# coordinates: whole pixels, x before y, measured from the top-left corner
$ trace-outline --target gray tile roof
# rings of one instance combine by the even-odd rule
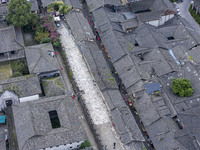
[[[45,96],[55,96],[62,95],[66,93],[66,90],[64,85],[63,80],[61,76],[57,77],[50,78],[44,79],[42,79],[42,86],[44,90]]]
[[[82,9],[82,4],[81,0],[63,0],[64,3],[68,5],[74,7],[72,8],[77,8]],[[44,8],[50,5],[52,2],[57,1],[62,1],[60,0],[41,0],[43,8]]]
[[[69,0],[63,0],[64,3],[70,6],[72,6],[71,1]]]
[[[170,130],[168,126],[166,124],[167,121],[170,121],[165,118],[162,118],[158,120],[151,125],[147,127],[146,128],[147,132],[152,136],[150,137],[152,141],[154,144],[155,149],[162,149],[169,150],[176,149],[180,148],[180,144],[174,140],[173,134]],[[181,148],[180,150],[182,150]]]
[[[129,29],[136,28],[139,24],[137,19],[132,19],[132,20],[121,22],[123,23],[120,23],[121,26],[124,31],[127,29]]]
[[[98,49],[97,45],[93,42],[86,41],[82,41],[79,45],[80,48],[83,53],[84,56],[87,61],[88,64],[95,78],[98,85],[101,90],[110,89],[116,89],[117,87],[117,85],[111,73],[109,68],[108,67],[107,63],[104,58],[102,52]]]
[[[97,9],[105,5],[110,5],[121,6],[122,4],[121,5],[121,0],[86,0],[89,10],[92,12]]]
[[[173,12],[176,12],[175,8],[173,6],[170,1],[166,0],[141,0],[143,1],[138,1],[130,3],[133,11],[135,12],[147,10],[149,9],[153,12],[155,12],[162,11],[163,13],[167,10],[169,10]]]
[[[1,45],[0,49],[0,53],[11,51],[21,50],[24,49],[23,44],[24,44],[21,40],[19,41],[16,36],[17,36],[15,32],[15,28],[12,26],[8,26],[10,27],[1,28],[0,31],[0,45]]]
[[[82,1],[80,0],[69,0],[71,1],[71,5],[73,8],[77,8],[82,9]]]
[[[152,4],[153,6],[154,0],[143,0],[141,1],[137,1],[130,3],[132,10],[135,12],[142,10],[146,10],[150,8],[151,8]]]
[[[30,0],[29,2],[32,4],[31,11],[39,11],[38,4],[37,0]]]
[[[143,22],[146,22],[155,20],[159,20],[161,16],[163,13],[162,11],[158,11],[154,12],[149,12],[139,13],[138,16],[139,20]]]
[[[102,43],[103,41],[105,48],[106,46],[106,50],[110,52],[109,54],[111,58],[111,61],[114,62],[118,60],[119,59],[121,58],[119,57],[126,55],[126,54],[121,46],[117,41],[118,41],[118,39],[115,35],[114,32],[111,31],[109,32],[105,35],[102,38],[101,36]]]
[[[47,7],[49,5],[56,0],[41,0],[43,8]],[[59,1],[60,0],[58,0],[58,1]]]
[[[12,106],[13,111],[14,123],[16,131],[16,137],[18,144],[18,148],[21,150],[26,150],[41,149],[50,147],[54,146],[67,144],[79,141],[83,141],[86,140],[86,135],[84,131],[78,116],[76,106],[75,108],[74,102],[70,96],[66,95],[51,97],[47,98],[43,98],[38,100],[27,102],[16,104]],[[52,129],[50,118],[48,112],[56,109],[60,121],[61,127],[59,128]]]
[[[71,11],[66,15],[66,19],[73,32],[73,34],[77,42],[80,42],[82,40],[94,39],[94,35],[87,20],[85,18],[82,12]]]
[[[160,91],[161,90],[160,85],[160,84],[156,82],[152,82],[154,83],[144,84],[145,89],[147,92],[147,94],[151,94],[155,92],[156,91]]]
[[[2,91],[9,90],[15,92],[20,98],[34,95],[43,93],[41,92],[40,83],[37,75],[31,74],[32,75],[28,75],[20,77],[7,79],[0,82],[0,86],[2,89]]]
[[[6,4],[0,4],[0,16],[5,16],[7,14],[8,10],[8,5]]]
[[[198,47],[195,47],[189,51],[187,52],[189,56],[191,56],[195,63],[196,62],[198,64],[200,64],[200,58],[199,54],[200,50],[200,46],[196,46]]]
[[[29,71],[31,73],[42,73],[47,72],[54,71],[59,69],[59,65],[56,57],[53,57],[49,55],[49,52],[54,52],[54,51],[53,47],[51,43],[45,43],[47,44],[42,44],[31,46],[25,48],[25,52],[28,65]]]

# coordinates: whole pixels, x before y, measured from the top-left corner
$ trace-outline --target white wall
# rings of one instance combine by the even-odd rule
[[[46,150],[72,150],[76,149],[80,147],[81,143],[85,142],[83,141],[78,141],[80,142],[75,142],[70,144],[62,145],[60,145],[56,147],[57,146],[50,148],[43,148]],[[44,149],[40,149],[38,150],[42,150]]]
[[[148,23],[154,26],[158,26],[159,22],[159,20],[152,20],[154,21],[149,21]]]
[[[163,24],[174,16],[174,14],[170,15],[162,16],[161,17],[159,20],[155,20],[147,22],[148,23],[154,26],[158,26]]]
[[[21,104],[21,102],[24,102],[30,101],[37,100],[39,99],[39,95],[34,95],[32,96],[24,97],[19,99]]]

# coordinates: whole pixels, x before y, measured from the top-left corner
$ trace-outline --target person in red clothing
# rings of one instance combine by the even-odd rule
[[[72,95],[72,99],[76,98],[75,97],[74,92]]]

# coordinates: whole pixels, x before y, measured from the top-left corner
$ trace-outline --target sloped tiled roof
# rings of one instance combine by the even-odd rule
[[[27,150],[40,149],[47,148],[60,145],[68,144],[79,141],[86,141],[86,135],[81,124],[74,102],[70,96],[66,95],[61,96],[43,98],[33,101],[25,102],[17,104],[12,105],[13,114],[14,120],[14,124],[16,131],[16,137],[18,144],[18,148],[21,150]],[[56,110],[60,121],[61,127],[53,129],[51,124],[49,115],[49,111],[54,111],[52,110]]]
[[[38,11],[39,10],[38,5],[38,4],[37,0],[30,0],[27,2],[30,2],[32,4],[31,11]]]
[[[42,86],[44,90],[45,96],[56,96],[65,94],[66,89],[65,89],[62,77],[58,76],[60,77],[46,78],[48,79],[42,79]]]
[[[39,80],[37,75],[31,74],[32,75],[28,75],[20,77],[7,79],[0,82],[0,86],[2,90],[3,91],[7,90],[12,91],[17,94],[20,98],[34,95],[43,93],[41,91]]]
[[[8,10],[8,5],[6,4],[0,4],[0,16],[5,16],[7,14]]]
[[[47,44],[42,44],[31,46],[25,48],[25,52],[28,65],[29,71],[31,73],[38,73],[54,71],[59,69],[59,64],[58,66],[57,58],[55,57],[50,56],[49,52],[54,52],[54,51],[53,47],[51,43],[45,43]]]
[[[15,28],[12,26],[8,26],[10,27],[1,28],[0,31],[0,53],[11,51],[14,51],[24,49],[23,44],[23,42],[17,41],[20,39],[17,39],[15,31]]]

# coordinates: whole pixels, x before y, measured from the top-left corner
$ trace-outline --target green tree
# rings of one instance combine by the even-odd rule
[[[43,31],[45,32],[36,32],[35,40],[39,43],[42,41],[43,43],[45,42],[43,41],[47,41],[49,37],[49,32],[47,31]],[[44,40],[44,39],[45,39],[46,40]]]
[[[16,26],[21,27],[25,26],[29,24],[31,20],[31,8],[32,4],[28,2],[26,1],[28,0],[11,0],[8,4],[8,14],[6,16],[6,20],[10,23]]]
[[[35,13],[31,13],[31,20],[30,25],[36,27],[39,22],[39,18],[37,14]]]
[[[47,37],[46,37],[42,39],[41,38],[40,44],[47,43],[51,42],[51,38]]]
[[[23,75],[28,74],[29,73],[27,65],[23,62],[21,61],[13,61],[12,63],[11,61],[11,66],[12,70],[14,73],[17,72],[16,74],[18,74],[18,72],[22,74]]]
[[[69,11],[72,7],[66,4],[62,1],[54,1],[56,2],[52,2],[52,4],[47,7],[48,11],[48,13],[52,12],[59,11],[59,14],[66,14],[68,11],[69,13]]]
[[[71,8],[72,7],[66,4],[63,4],[59,6],[59,14],[65,14],[70,11]]]
[[[18,77],[23,75],[19,72],[14,72],[12,76],[13,77]]]
[[[86,147],[90,147],[91,145],[89,141],[87,139],[85,142],[81,143],[80,149],[85,149]]]
[[[60,40],[55,41],[57,42],[53,42],[53,46],[56,47],[61,48],[61,44]]]
[[[173,79],[172,86],[171,84],[172,92],[174,93],[181,97],[184,97],[191,96],[193,92],[193,89],[189,79],[184,79],[186,78],[182,79],[178,78],[179,79]]]

